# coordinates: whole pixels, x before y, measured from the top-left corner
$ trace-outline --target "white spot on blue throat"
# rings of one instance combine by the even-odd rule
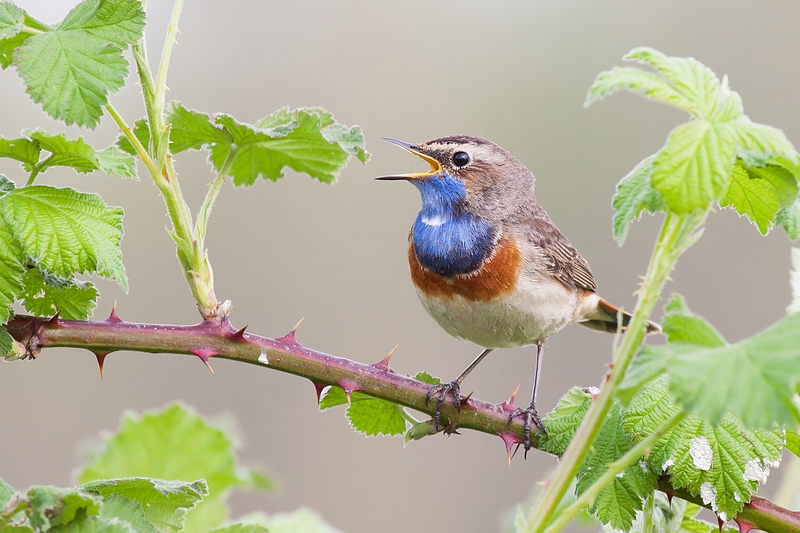
[[[491,253],[499,230],[493,225],[466,210],[467,198],[467,191],[462,181],[445,173],[441,173],[424,179],[411,181],[421,193],[422,207],[412,228],[412,241],[417,259],[423,267],[436,273],[447,277],[474,272]]]

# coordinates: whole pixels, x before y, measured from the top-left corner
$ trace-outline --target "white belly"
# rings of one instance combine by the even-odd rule
[[[571,321],[577,304],[577,291],[566,287],[549,276],[543,280],[539,275],[521,277],[514,292],[490,301],[472,301],[458,295],[448,296],[427,296],[417,291],[423,306],[432,318],[446,331],[454,337],[470,341],[485,348],[510,348],[534,344],[559,331]]]

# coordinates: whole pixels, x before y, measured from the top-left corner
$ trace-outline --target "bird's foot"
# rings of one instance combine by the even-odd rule
[[[508,425],[510,426],[513,419],[519,416],[524,416],[523,432],[524,431],[523,439],[524,457],[527,458],[527,454],[531,447],[531,436],[532,423],[547,437],[547,431],[536,409],[535,403],[531,403],[527,409],[518,408],[511,413],[508,418]]]
[[[434,422],[434,431],[438,432],[442,426],[440,425],[441,414],[441,410],[448,393],[452,392],[456,408],[460,412],[461,403],[460,384],[458,380],[447,383],[442,383],[432,386],[426,395],[426,406],[434,396],[438,396],[433,418]]]

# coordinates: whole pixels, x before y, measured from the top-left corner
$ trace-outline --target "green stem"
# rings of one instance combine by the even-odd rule
[[[238,150],[233,149],[230,153],[227,159],[209,188],[203,204],[197,216],[194,233],[195,238],[199,241],[202,247],[205,238],[208,219],[216,198],[225,179],[229,175],[230,169],[235,159],[238,154]]]
[[[663,423],[656,431],[640,442],[615,462],[610,463],[606,472],[602,475],[570,505],[562,511],[550,526],[546,529],[544,533],[556,533],[562,529],[583,509],[591,504],[603,488],[614,482],[615,477],[640,458],[661,438],[686,416],[684,412],[679,412]]]
[[[669,212],[666,216],[645,277],[640,290],[636,309],[615,359],[613,368],[595,401],[592,405],[558,466],[546,484],[546,488],[528,515],[526,532],[531,533],[541,533],[547,525],[590,449],[611,406],[618,386],[635,354],[644,340],[647,322],[666,282],[681,253],[693,243],[699,235],[694,232],[704,221],[708,213],[702,212],[680,215]]]
[[[151,174],[158,174],[158,170],[151,158],[147,150],[141,143],[132,130],[117,111],[111,104],[107,104],[106,109],[111,117],[117,124],[119,128],[134,148],[140,158],[148,169]]]
[[[35,179],[41,171],[41,169],[45,167],[46,163],[54,156],[50,156],[43,161],[37,165],[33,167],[30,175],[25,185],[26,187],[33,185]]]
[[[398,411],[403,419],[409,422],[409,423],[413,425],[418,423],[421,421],[416,419],[408,413],[404,407],[400,406],[398,406]]]
[[[655,502],[655,493],[651,493],[647,497],[643,511],[643,522],[642,533],[652,533],[654,526],[654,515],[653,517]]]
[[[183,4],[183,0],[175,0],[171,17],[168,27],[162,52],[161,58],[155,90],[154,105],[155,111],[162,117],[165,103],[166,83],[167,74],[172,51],[178,30],[178,24]],[[159,124],[159,133],[162,129],[164,124]]]
[[[177,254],[186,280],[204,319],[220,319],[225,312],[218,303],[213,288],[213,274],[203,246],[203,239],[195,238],[194,223],[190,209],[183,196],[169,149],[169,131],[164,119],[166,80],[172,50],[178,30],[178,23],[184,0],[176,0],[173,9],[161,58],[157,81],[154,81],[149,65],[145,40],[141,39],[131,47],[139,76],[150,130],[152,150],[146,150],[137,142],[131,141],[146,164],[153,180],[165,202],[172,225],[171,234],[178,247]],[[207,201],[212,202],[218,192],[221,182],[210,195]],[[211,208],[204,206],[205,218]],[[206,219],[202,224],[204,234]],[[132,135],[124,131],[130,140]]]

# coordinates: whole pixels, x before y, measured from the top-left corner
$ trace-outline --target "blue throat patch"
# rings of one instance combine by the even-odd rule
[[[446,277],[474,272],[491,253],[497,231],[497,228],[475,215],[465,211],[466,190],[462,181],[445,173],[412,182],[419,190],[422,198],[422,208],[416,219],[412,228],[412,242],[417,259],[424,268]]]

